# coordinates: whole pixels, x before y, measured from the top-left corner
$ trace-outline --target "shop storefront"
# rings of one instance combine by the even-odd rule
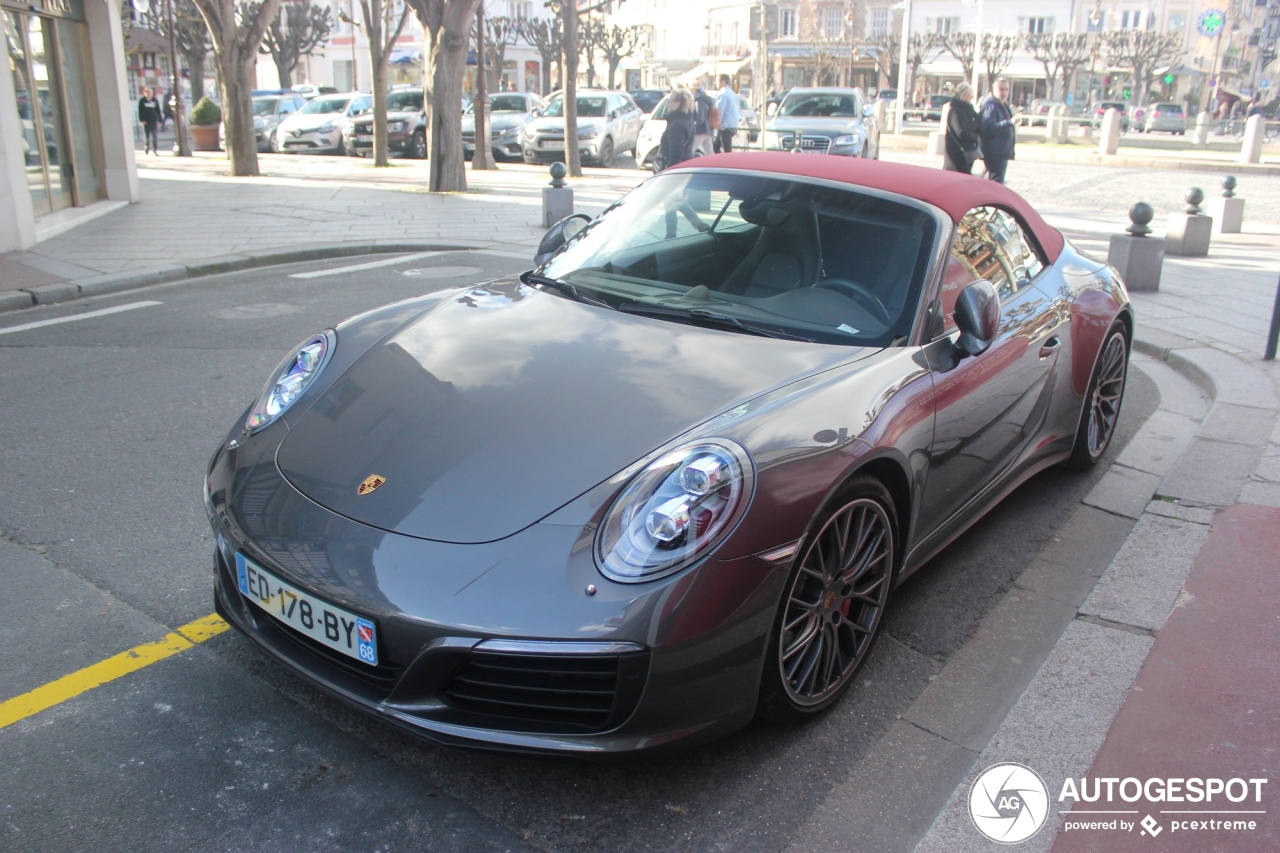
[[[0,86],[0,153],[4,154],[7,181],[0,179],[0,252],[28,246],[37,240],[41,225],[54,215],[72,208],[86,208],[106,199],[133,200],[136,195],[131,146],[117,136],[122,124],[119,68],[123,68],[123,50],[114,39],[96,37],[89,18],[114,21],[118,35],[118,15],[105,0],[43,0],[39,5],[0,0],[8,78]],[[65,213],[57,221],[71,221],[75,215]],[[11,219],[17,228],[4,228]],[[115,96],[104,100],[104,92]]]

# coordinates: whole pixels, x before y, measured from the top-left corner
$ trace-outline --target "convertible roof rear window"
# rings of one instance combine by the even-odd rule
[[[884,345],[908,337],[935,239],[936,220],[922,208],[856,190],[762,175],[682,171],[656,177],[617,202],[541,270],[544,275],[565,281],[596,299],[626,310],[653,305],[711,312],[779,329],[789,336],[836,344]]]

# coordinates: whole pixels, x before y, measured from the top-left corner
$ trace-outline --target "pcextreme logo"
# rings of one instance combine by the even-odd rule
[[[1133,777],[1086,777],[1064,779],[1057,802],[1064,832],[1122,832],[1152,839],[1167,830],[1173,835],[1190,832],[1212,844],[1230,835],[1254,832],[1267,813],[1262,798],[1268,779],[1177,777],[1140,779]],[[986,838],[1002,844],[1017,844],[1035,836],[1047,822],[1050,806],[1048,790],[1042,778],[1031,768],[1010,761],[990,766],[976,778],[969,792],[968,807],[973,826]]]

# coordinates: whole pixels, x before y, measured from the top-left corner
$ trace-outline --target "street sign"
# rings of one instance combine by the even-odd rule
[[[1220,34],[1226,22],[1226,17],[1225,12],[1219,9],[1208,9],[1201,14],[1198,19],[1197,24],[1198,31],[1204,36],[1209,37],[1213,37]]]
[[[1259,88],[1265,90],[1270,88],[1270,84],[1271,82],[1269,78],[1264,78],[1259,81]]]

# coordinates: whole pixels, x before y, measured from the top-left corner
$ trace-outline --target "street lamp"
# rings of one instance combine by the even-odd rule
[[[897,93],[895,101],[895,135],[901,136],[904,132],[904,100],[906,96],[908,83],[908,54],[910,42],[910,32],[911,0],[902,0],[903,17],[901,37],[899,71]]]

